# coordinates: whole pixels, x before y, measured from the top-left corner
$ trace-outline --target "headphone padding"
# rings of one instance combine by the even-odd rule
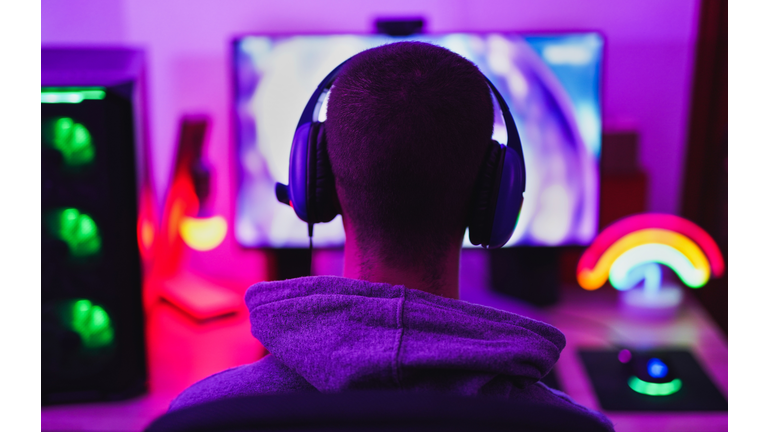
[[[340,212],[334,177],[328,155],[327,148],[327,141],[323,122],[314,122],[310,130],[309,137],[310,156],[308,162],[310,184],[308,190],[308,202],[311,208],[309,212],[312,223],[323,223],[332,221]]]
[[[489,146],[482,164],[476,186],[474,200],[469,219],[469,236],[471,244],[487,246],[490,240],[496,208],[496,203],[498,192],[498,185],[501,175],[501,163],[503,159],[503,147],[497,142],[492,140]]]
[[[515,151],[505,146],[506,150],[503,156],[499,169],[501,175],[495,194],[497,198],[491,233],[487,247],[493,249],[502,247],[510,240],[518,222],[522,207],[525,178],[523,161]]]
[[[307,199],[309,195],[308,187],[310,183],[308,176],[310,170],[308,168],[309,164],[308,159],[313,152],[308,151],[311,124],[307,123],[298,127],[294,135],[291,148],[289,170],[289,182],[287,186],[289,202],[298,217],[302,220],[309,223],[311,222],[308,210],[311,206]]]

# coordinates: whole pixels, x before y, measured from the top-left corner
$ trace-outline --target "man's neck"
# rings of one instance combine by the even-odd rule
[[[380,260],[369,259],[363,254],[355,236],[345,223],[346,240],[345,244],[343,277],[393,285],[403,285],[411,289],[415,289],[448,298],[459,299],[459,268],[461,244],[451,247],[445,257],[441,266],[440,279],[436,281],[424,276],[430,273],[429,269],[412,268],[408,269],[390,266]],[[375,256],[376,254],[368,251],[368,255]]]

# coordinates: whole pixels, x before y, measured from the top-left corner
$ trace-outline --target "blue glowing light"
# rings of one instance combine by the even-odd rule
[[[656,378],[665,378],[668,372],[668,367],[664,362],[657,358],[653,358],[648,361],[647,366],[648,373],[651,377]]]

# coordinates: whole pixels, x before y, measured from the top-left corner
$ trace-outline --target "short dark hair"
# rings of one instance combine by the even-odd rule
[[[349,60],[336,80],[329,96],[326,125],[329,156],[344,217],[352,219],[361,249],[375,244],[380,256],[374,257],[394,265],[410,268],[434,266],[444,254],[452,240],[467,227],[469,208],[481,164],[491,139],[493,128],[493,106],[489,88],[483,75],[475,65],[463,57],[444,48],[422,42],[400,42],[369,49]]]

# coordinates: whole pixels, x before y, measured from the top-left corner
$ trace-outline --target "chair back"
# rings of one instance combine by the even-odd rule
[[[157,419],[147,428],[145,432],[178,432],[333,431],[495,431],[555,432],[602,431],[607,430],[596,418],[588,414],[551,405],[492,398],[451,396],[439,394],[365,391],[334,394],[306,393],[243,397],[218,400],[167,413]]]

